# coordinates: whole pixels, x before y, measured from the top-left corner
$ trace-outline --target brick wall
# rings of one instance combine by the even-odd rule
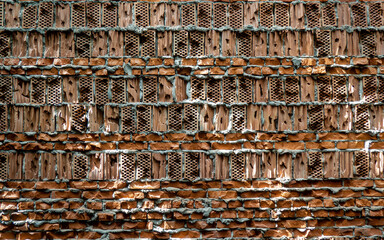
[[[34,239],[73,238],[77,239],[174,238],[314,238],[381,238],[384,232],[384,3],[380,1],[294,1],[217,2],[201,1],[134,2],[124,1],[103,2],[55,1],[1,1],[0,9],[0,239]]]

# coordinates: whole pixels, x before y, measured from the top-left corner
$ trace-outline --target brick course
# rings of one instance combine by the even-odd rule
[[[384,3],[380,1],[292,2],[199,1],[195,2],[159,1],[72,2],[50,1],[2,1],[0,8],[0,239],[76,238],[80,239],[171,238],[226,238],[231,239],[260,238],[381,238],[384,230],[383,190],[384,184],[383,86],[384,76]]]

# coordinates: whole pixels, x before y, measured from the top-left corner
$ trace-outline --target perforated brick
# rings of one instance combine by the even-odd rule
[[[12,99],[12,78],[10,77],[1,76],[0,79],[0,103],[11,103]]]
[[[333,99],[334,101],[339,103],[342,102],[346,102],[347,98],[347,78],[343,76],[334,76],[333,79]]]
[[[188,50],[188,32],[183,30],[174,33],[174,55],[176,56],[183,57],[187,56]]]
[[[207,100],[210,102],[218,102],[222,101],[221,94],[221,80],[212,78],[211,78],[207,80]]]
[[[87,177],[88,169],[88,157],[84,155],[74,155],[73,158],[73,168],[72,166],[73,172],[73,178],[76,179],[83,179]]]
[[[139,54],[139,35],[135,34],[137,33],[127,31],[126,33],[125,31],[125,52],[126,56],[138,56]]]
[[[189,37],[190,35],[189,43],[190,47],[189,48],[189,55],[192,56],[203,56],[204,54],[204,38],[205,40],[204,34],[203,32],[195,31],[191,31]]]
[[[8,154],[6,153],[0,153],[0,180],[6,180],[8,176]]]
[[[86,107],[82,105],[72,105],[71,112],[72,110],[71,125],[71,129],[77,131],[82,132],[86,130],[87,126],[87,122],[86,113],[87,115]]]
[[[108,99],[108,88],[109,82],[108,78],[96,78],[95,81],[95,100],[96,104],[105,104],[109,102]]]
[[[151,103],[156,103],[158,99],[157,96],[157,77],[143,77],[143,90],[144,102]]]
[[[307,2],[305,6],[307,19],[307,27],[312,28],[321,26],[320,25],[320,4],[318,3],[311,2]]]
[[[251,78],[245,77],[239,77],[238,82],[238,98],[239,102],[244,103],[251,103],[253,98],[252,97],[252,89],[253,81]]]
[[[264,27],[272,27],[274,23],[273,22],[273,4],[271,3],[260,3],[260,25]]]
[[[230,3],[229,8],[229,26],[236,29],[239,29],[243,27],[243,4],[241,3]]]
[[[320,76],[317,78],[318,96],[318,100],[322,102],[327,102],[332,100],[332,84],[331,77],[329,76]]]
[[[39,12],[39,24],[38,24],[40,28],[45,28],[54,26],[53,25],[53,15],[54,7],[52,2],[42,2],[40,3]]]
[[[153,30],[149,30],[147,31],[142,33],[140,37],[141,52],[141,56],[144,57],[151,56],[155,56],[155,31]]]
[[[101,27],[101,4],[96,2],[87,2],[86,10],[86,14],[87,26],[90,28],[94,28]]]
[[[284,93],[283,84],[283,80],[278,78],[269,78],[270,97],[269,96],[270,101],[284,101]]]
[[[137,156],[137,162],[136,175],[136,179],[149,179],[151,176],[151,153],[138,153]]]
[[[126,101],[126,80],[122,78],[118,79],[111,79],[111,83],[112,101],[114,103],[125,103]]]
[[[211,27],[212,6],[212,4],[210,3],[198,3],[198,12],[197,16],[198,24],[199,27],[203,27],[207,28]]]
[[[145,27],[149,25],[149,5],[148,3],[138,2],[136,3],[135,4],[135,24],[140,27]]]
[[[213,6],[213,25],[215,28],[219,28],[227,25],[227,4],[221,3],[214,3]]]
[[[0,132],[4,132],[8,130],[8,121],[7,117],[8,119],[7,107],[4,105],[0,105]]]
[[[45,94],[46,84],[45,79],[36,78],[32,78],[31,81],[31,97],[32,103],[40,104],[44,104],[45,103],[45,99],[46,93]]]
[[[85,8],[86,10],[85,2],[79,2],[77,3],[73,3],[72,6],[72,26],[75,27],[85,27],[86,23],[86,15]]]
[[[2,1],[0,4],[0,27],[3,27],[4,25],[4,4]]]
[[[151,106],[138,106],[136,107],[137,117],[137,131],[140,132],[150,131],[151,129]]]
[[[368,130],[370,129],[369,116],[369,110],[368,112],[369,105],[363,104],[361,105],[357,105],[355,108],[355,126],[356,130]]]
[[[86,102],[90,103],[93,102],[93,79],[89,77],[81,77],[79,80],[79,88],[80,98],[80,102]]]
[[[328,3],[321,8],[322,21],[322,25],[325,26],[335,26],[336,24],[336,19],[335,4],[333,3]]]
[[[245,112],[246,110],[245,106],[236,106],[236,105],[232,107],[232,129],[235,131],[241,131],[245,129],[246,123],[246,116]]]
[[[352,13],[353,21],[354,26],[359,27],[366,27],[367,25],[366,7],[364,3],[356,3],[352,5],[351,8]]]
[[[184,156],[185,161],[184,166],[185,171],[184,174],[184,178],[185,178],[192,181],[199,177],[199,166],[200,162],[199,153],[194,153],[196,152],[192,153],[185,153]]]
[[[168,175],[170,179],[177,180],[182,178],[182,157],[181,153],[171,152],[173,153],[168,153]]]
[[[275,25],[280,26],[288,26],[289,24],[289,4],[282,3],[279,3],[275,4]]]
[[[179,104],[173,104],[168,106],[168,130],[173,130],[177,131],[181,130],[182,126],[182,117],[183,105]]]
[[[198,114],[197,105],[187,104],[185,104],[184,107],[184,119],[183,117],[184,130],[190,131],[194,131],[198,130]]]
[[[330,31],[317,31],[316,34],[316,44],[317,52],[318,56],[327,56],[331,54],[331,36]]]
[[[377,81],[379,82],[378,87],[378,101],[383,102],[384,102],[384,78],[382,77],[378,77],[379,80]]]
[[[372,31],[362,31],[360,35],[362,51],[362,54],[366,56],[371,56],[376,55],[376,40],[375,33]]]
[[[102,22],[102,26],[107,27],[116,27],[117,25],[117,11],[118,13],[117,5],[113,4],[108,2],[103,4],[103,11]]]
[[[4,32],[0,33],[0,57],[8,57],[10,52],[10,38],[8,33]]]
[[[244,171],[245,163],[245,154],[231,154],[231,178],[234,179],[244,179],[245,169]]]
[[[315,131],[320,131],[324,129],[324,118],[323,109],[322,105],[310,105],[312,106],[308,106],[309,124],[309,129]]]
[[[373,76],[369,77],[364,77],[363,80],[363,93],[365,102],[376,102],[377,100],[377,78]]]
[[[48,104],[58,104],[62,102],[61,94],[61,78],[47,78],[47,96]]]
[[[248,31],[244,31],[244,32],[237,34],[237,38],[238,54],[239,56],[243,56],[247,57],[251,56],[252,46],[251,47],[252,37],[252,32]]]
[[[323,171],[322,154],[319,152],[310,152],[308,153],[309,159],[308,170],[310,179],[311,178],[323,178]]]
[[[369,157],[368,153],[363,151],[358,151],[360,152],[355,152],[355,161],[356,177],[369,177]]]
[[[292,103],[299,102],[299,95],[300,97],[299,90],[299,79],[296,77],[287,77],[285,81],[285,101],[288,103]]]
[[[91,56],[91,32],[82,32],[76,35],[76,56],[79,57],[86,58]]]
[[[196,8],[195,4],[185,4],[181,6],[182,21],[182,26],[196,25]]]
[[[131,133],[135,132],[136,128],[134,118],[133,110],[131,106],[121,107],[122,121],[122,131],[124,132]]]
[[[38,6],[36,5],[31,5],[29,6],[25,6],[23,13],[22,20],[22,27],[25,28],[35,28],[37,24],[38,8]]]
[[[383,26],[384,24],[383,17],[384,19],[383,12],[384,11],[383,9],[384,7],[382,2],[379,2],[375,3],[369,3],[369,14],[370,26],[379,27]]]
[[[206,96],[205,84],[206,81],[207,80],[194,77],[192,77],[191,80],[191,93],[192,99],[203,100],[205,100]]]
[[[129,181],[131,181],[135,180],[135,154],[121,153],[120,156],[120,173],[121,179]]]
[[[235,103],[237,102],[236,83],[236,78],[232,77],[226,77],[224,78],[223,79],[223,102],[226,103]]]

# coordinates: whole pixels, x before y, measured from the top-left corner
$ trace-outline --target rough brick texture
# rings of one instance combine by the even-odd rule
[[[149,239],[189,238],[264,239],[292,238],[297,239],[382,238],[384,229],[384,27],[384,3],[380,1],[337,1],[109,1],[0,1],[0,239]]]

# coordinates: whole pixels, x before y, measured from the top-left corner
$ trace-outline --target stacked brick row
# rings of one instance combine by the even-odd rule
[[[0,235],[2,239],[66,239],[70,238],[89,239],[135,239],[139,238],[154,239],[184,238],[193,239],[215,239],[224,238],[237,239],[254,238],[258,239],[275,238],[334,238],[339,235],[345,238],[362,238],[375,239],[383,236],[383,190],[384,184],[382,180],[345,180],[343,181],[304,181],[285,183],[274,181],[210,181],[190,183],[161,181],[143,182],[133,182],[128,185],[126,182],[84,181],[58,182],[47,181],[43,182],[34,182],[18,181],[1,183],[1,204],[2,218]]]
[[[81,2],[67,3],[63,2],[19,3],[1,2],[0,12],[7,12],[7,15],[0,15],[0,24],[4,30],[0,35],[0,56],[29,57],[56,57],[143,56],[226,56],[310,56],[347,55],[351,56],[362,55],[367,56],[384,55],[384,31],[381,27],[384,23],[382,2],[364,3],[326,3],[312,2],[292,4],[284,3],[185,3],[181,4],[169,3],[122,2],[118,4],[110,3]]]

